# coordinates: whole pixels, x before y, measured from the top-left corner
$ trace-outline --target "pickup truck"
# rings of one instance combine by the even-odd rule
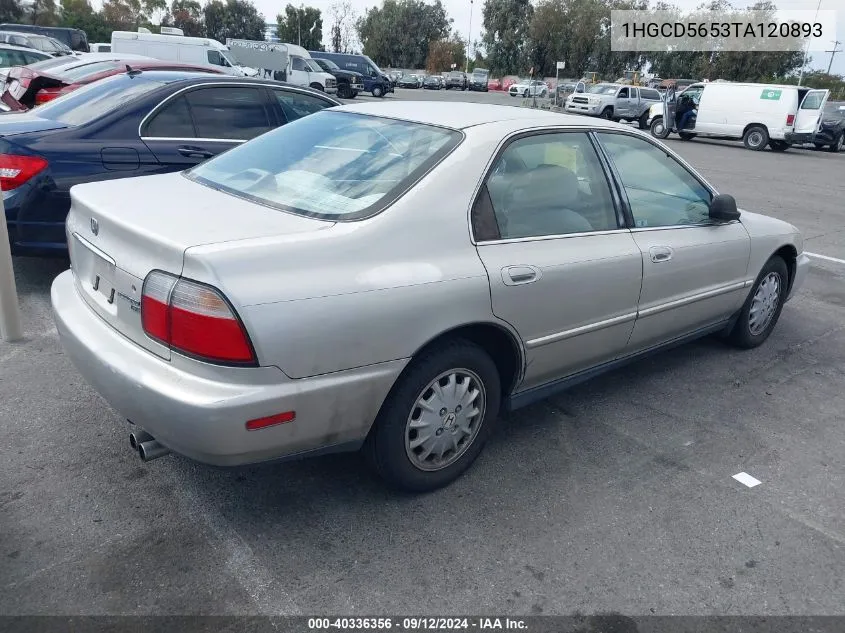
[[[616,121],[637,121],[641,129],[646,129],[649,115],[649,109],[653,104],[662,102],[661,96],[657,90],[643,87],[615,84],[602,83],[589,86],[582,92],[575,92],[566,99],[564,110],[569,113],[576,113],[599,117]]]

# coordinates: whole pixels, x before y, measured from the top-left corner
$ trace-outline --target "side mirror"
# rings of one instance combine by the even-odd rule
[[[740,216],[735,199],[731,196],[726,194],[718,194],[711,202],[709,208],[709,217],[713,220],[721,222],[728,222],[738,220]]]

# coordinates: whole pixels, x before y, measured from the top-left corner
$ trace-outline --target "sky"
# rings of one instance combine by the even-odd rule
[[[442,0],[450,17],[453,18],[453,29],[465,38],[470,33],[470,41],[480,40],[482,29],[482,16],[483,0]],[[837,19],[837,33],[836,38],[842,42],[839,47],[845,49],[845,4],[840,0],[821,0],[821,10],[840,10]],[[330,7],[336,0],[305,0],[303,4],[321,9],[323,17],[324,44],[329,45],[329,36],[332,23]],[[275,21],[275,17],[290,0],[254,0],[257,7],[264,15],[267,21]],[[814,12],[819,4],[818,0],[772,0],[779,9],[790,10],[809,10]],[[830,53],[820,52],[810,52],[811,61],[808,65],[809,69],[826,69],[830,58]],[[380,6],[382,0],[349,0],[358,15],[362,15],[366,9],[375,6]],[[832,72],[845,75],[845,51],[835,56]],[[684,9],[694,9],[703,0],[676,0],[672,3]],[[741,0],[734,0],[733,4],[738,8],[744,7],[754,3]],[[828,50],[833,48],[833,42],[826,42],[824,48]]]

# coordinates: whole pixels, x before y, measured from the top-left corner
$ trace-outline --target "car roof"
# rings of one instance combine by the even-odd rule
[[[598,119],[586,120],[584,116],[564,114],[543,110],[504,105],[462,102],[408,101],[386,101],[344,105],[332,110],[370,115],[459,129],[504,121],[509,121],[530,126],[541,125],[553,125],[618,129],[621,125]],[[630,125],[623,128],[630,129]]]
[[[190,82],[194,85],[200,83],[211,83],[215,84],[228,83],[243,85],[248,84],[294,89],[301,92],[315,94],[332,102],[333,97],[317,90],[285,82],[280,82],[275,80],[249,77],[239,77],[226,74],[217,74],[183,70],[177,71],[149,70],[147,71],[139,71],[139,75],[150,80],[168,84],[176,82]]]
[[[11,50],[17,50],[19,51],[35,53],[43,55],[49,55],[42,51],[29,47],[22,46],[13,44],[0,42],[0,48]]]

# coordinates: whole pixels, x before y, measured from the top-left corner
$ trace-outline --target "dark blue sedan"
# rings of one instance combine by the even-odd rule
[[[69,190],[74,185],[88,182],[180,171],[290,121],[339,103],[316,91],[270,81],[180,72],[145,72],[133,71],[91,84],[28,112],[0,114],[0,178],[12,251],[15,255],[65,255],[67,251],[64,222],[70,206]]]

